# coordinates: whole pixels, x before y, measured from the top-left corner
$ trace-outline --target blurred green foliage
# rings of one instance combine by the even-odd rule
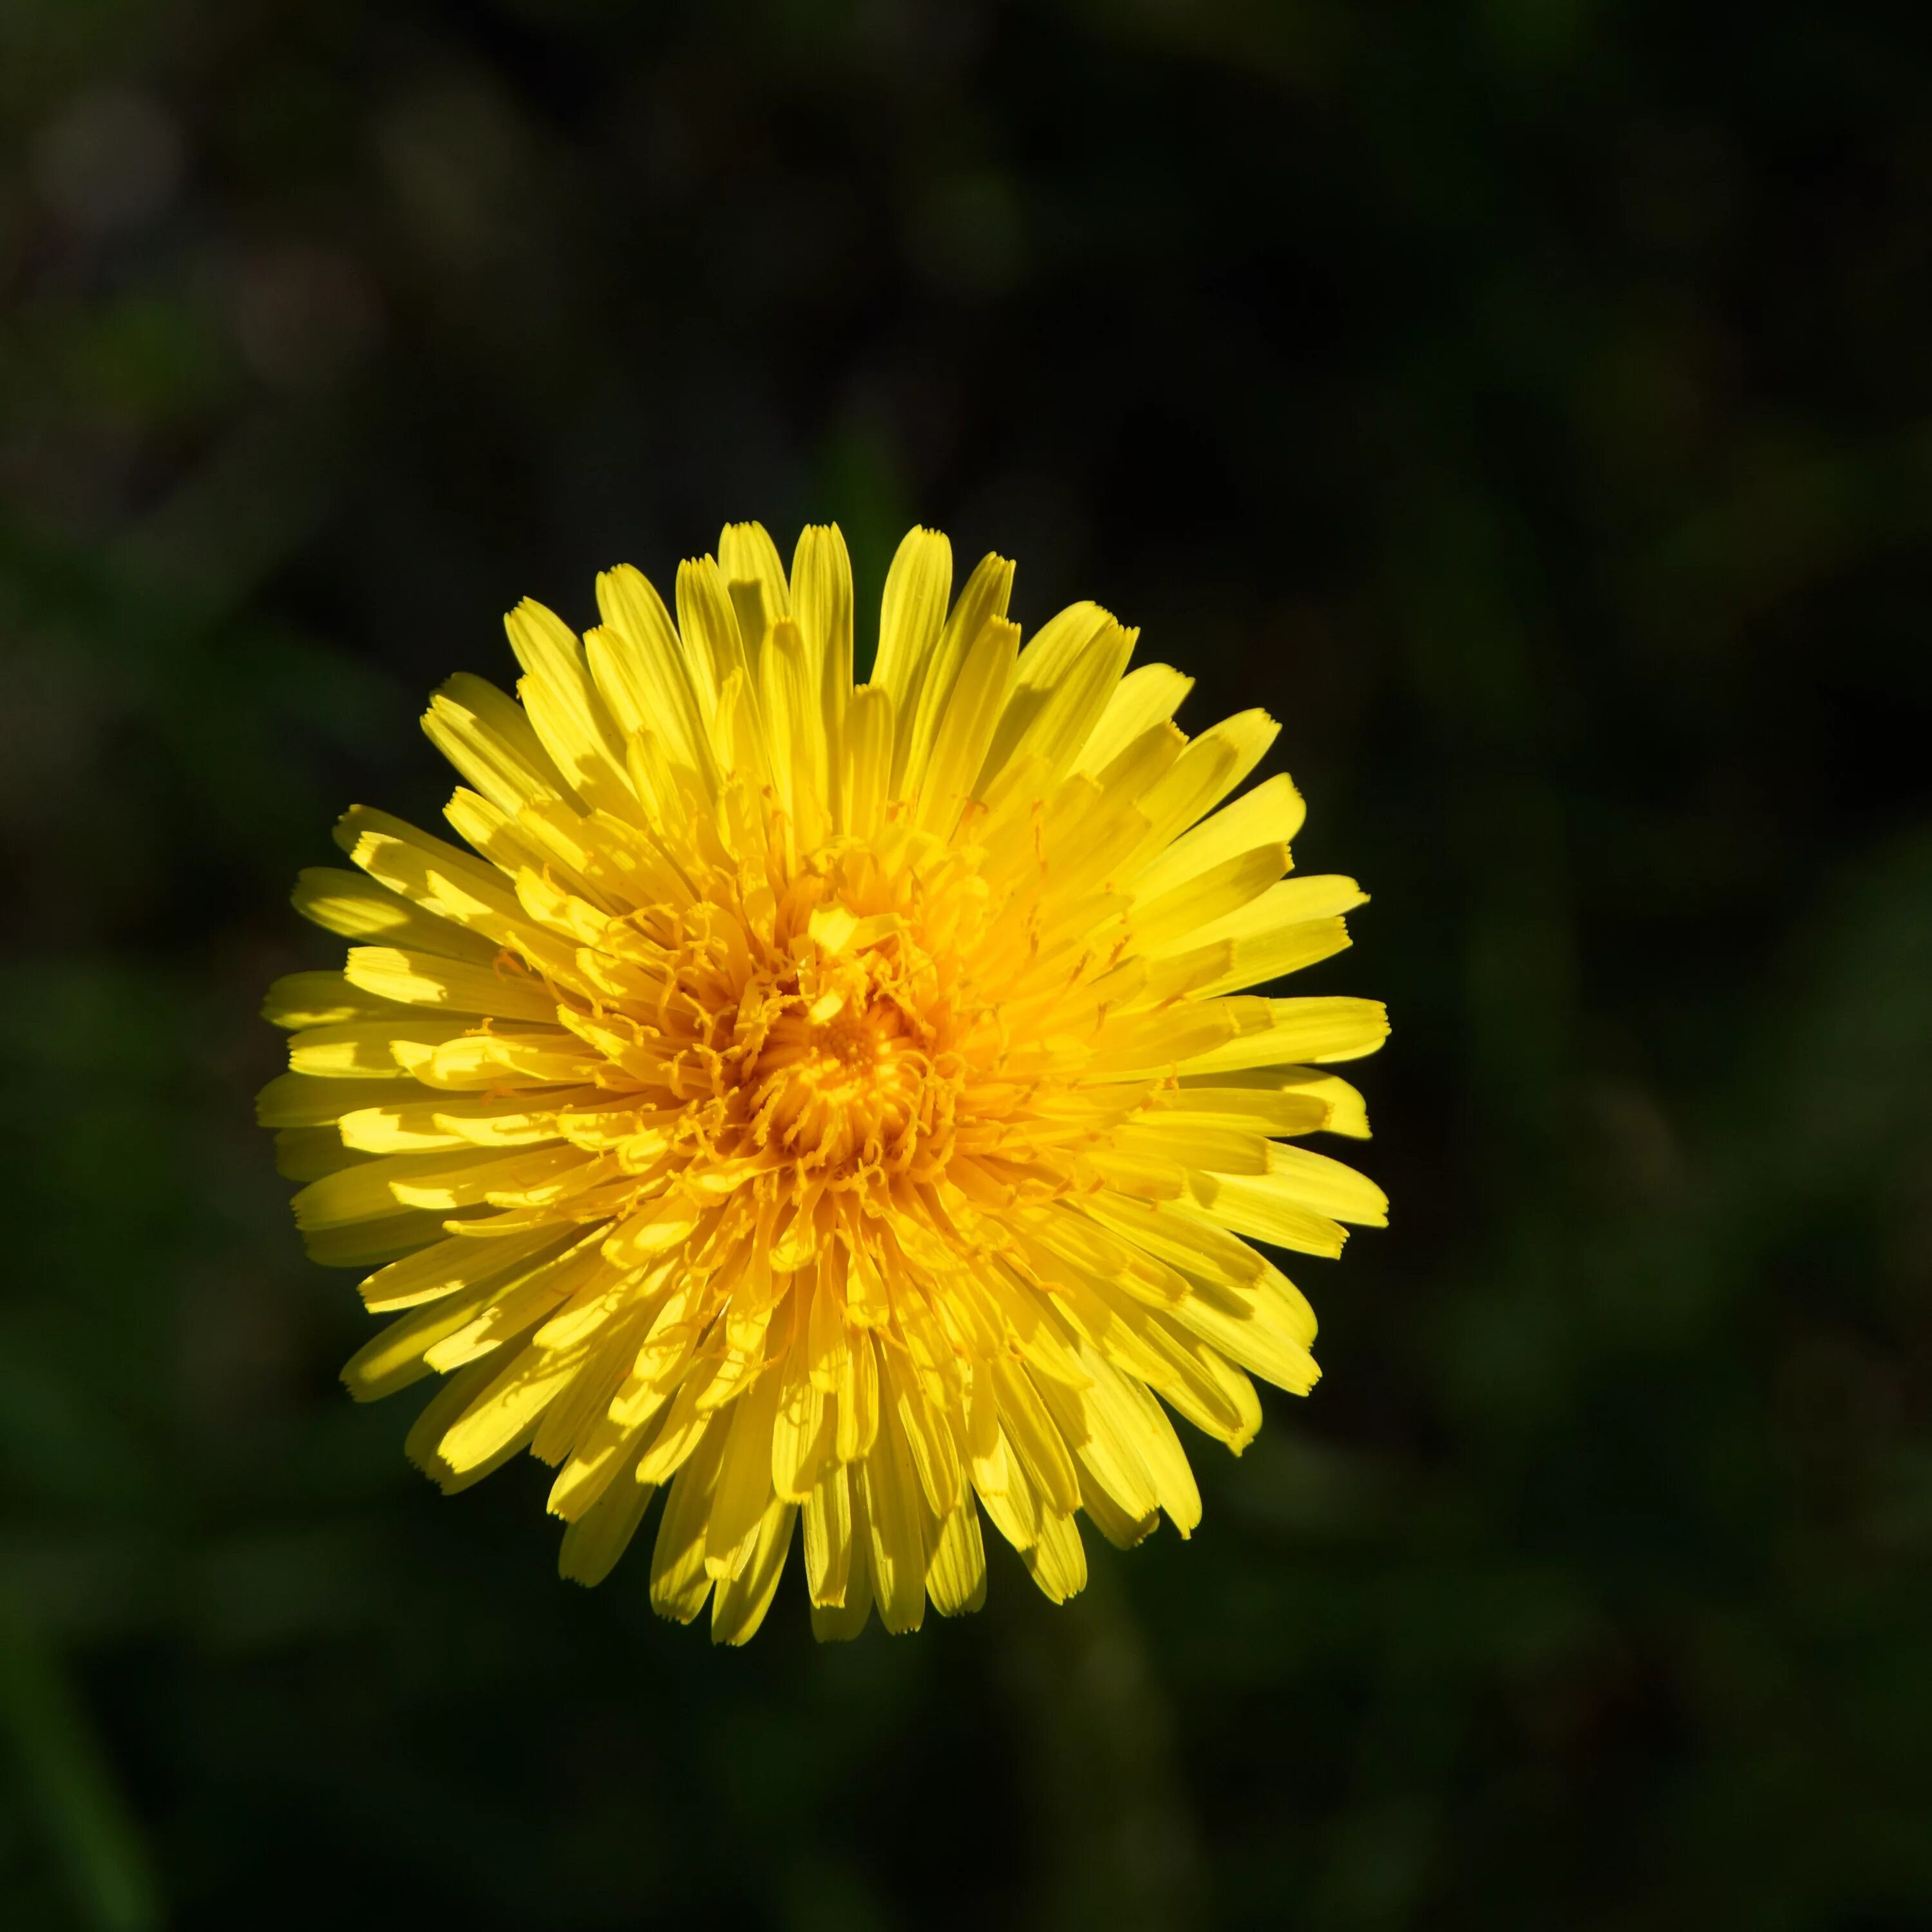
[[[711,1923],[782,1928],[1557,1926],[1887,1932],[1932,1920],[1932,19],[1908,5],[1498,0],[1405,9],[1345,0],[812,0],[638,7],[629,0],[0,0],[0,812],[10,855],[0,1028],[8,1202],[0,1352],[0,1917],[9,1928]],[[1199,1444],[1206,1525],[1094,1562],[1088,1594],[1056,1612],[1000,1558],[984,1616],[820,1652],[792,1586],[748,1654],[654,1622],[636,1558],[594,1594],[560,1584],[532,1465],[444,1502],[400,1459],[408,1403],[356,1410],[333,1381],[362,1328],[345,1281],[303,1263],[250,1101],[278,1054],[254,1007],[274,972],[328,958],[284,897],[352,799],[432,818],[442,781],[410,719],[450,669],[506,673],[500,613],[526,592],[584,620],[594,569],[626,558],[656,574],[745,515],[842,520],[866,586],[915,516],[1019,559],[1022,616],[1095,594],[1201,679],[1192,721],[1264,702],[1312,807],[1304,866],[1358,872],[1376,896],[1320,986],[1388,996],[1396,1036],[1365,1072],[1396,1226],[1298,1274],[1322,1311],[1327,1380],[1237,1462]]]

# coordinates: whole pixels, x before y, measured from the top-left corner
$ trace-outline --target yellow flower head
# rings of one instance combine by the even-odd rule
[[[524,1447],[554,1467],[565,1576],[601,1580],[664,1489],[650,1577],[658,1610],[688,1622],[710,1597],[714,1640],[744,1642],[772,1602],[800,1514],[813,1626],[822,1638],[856,1634],[875,1606],[889,1630],[977,1606],[986,1587],[981,1510],[1056,1602],[1083,1586],[1080,1510],[1122,1546],[1168,1520],[1186,1538],[1201,1506],[1167,1408],[1238,1452],[1262,1419],[1249,1372],[1300,1394],[1312,1386],[1314,1319],[1299,1291],[1248,1241],[1332,1257],[1351,1222],[1382,1223],[1384,1197],[1352,1169],[1288,1142],[1314,1131],[1366,1135],[1360,1096],[1322,1066],[1375,1051],[1388,1028],[1370,1000],[1236,995],[1344,947],[1352,880],[1284,878],[1304,806],[1285,776],[1225,803],[1269,748],[1276,725],[1250,711],[1190,740],[1171,720],[1191,680],[1159,664],[1126,670],[1136,635],[1090,602],[1059,613],[1025,644],[1006,613],[1012,565],[988,556],[954,598],[946,538],[914,530],[886,580],[873,677],[854,688],[851,576],[837,529],[807,529],[788,573],[762,527],[739,524],[677,576],[676,625],[648,581],[628,567],[598,580],[602,625],[583,639],[532,602],[508,617],[520,702],[464,674],[434,695],[424,726],[463,778],[446,814],[470,851],[358,806],[337,832],[358,870],[304,872],[296,905],[352,944],[343,972],[296,974],[271,991],[267,1016],[293,1030],[290,1066],[261,1096],[315,1258],[364,1270],[367,1306],[394,1316],[344,1371],[362,1400],[443,1375],[407,1446],[448,1490],[468,1485]]]

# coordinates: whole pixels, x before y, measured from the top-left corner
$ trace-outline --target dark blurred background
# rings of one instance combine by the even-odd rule
[[[732,1925],[798,1932],[923,1928],[1699,1928],[1882,1932],[1932,1924],[1932,23],[1922,6],[1340,0],[0,0],[0,809],[10,852],[0,1020],[6,1197],[0,1364],[0,1920],[10,1928]],[[596,568],[626,559],[660,578],[740,518],[842,522],[872,607],[895,539],[916,518],[1019,559],[1018,616],[1090,593],[1201,680],[1186,722],[1264,702],[1312,808],[1301,866],[1358,874],[1376,899],[1310,988],[1385,995],[1396,1036],[1362,1071],[1395,1225],[1295,1271],[1321,1310],[1326,1380],[1237,1461],[1193,1437],[1208,1514],[1196,1540],[1094,1552],[1088,1593],[1054,1612],[1002,1551],[983,1616],[820,1651],[795,1578],[748,1654],[653,1619],[641,1555],[593,1594],[559,1582],[535,1464],[446,1502],[401,1458],[412,1399],[358,1410],[334,1379],[364,1329],[349,1279],[304,1262],[250,1100],[279,1054],[254,1008],[272,974],[334,956],[285,902],[352,800],[433,820],[449,782],[414,723],[427,689],[458,667],[508,677],[500,614],[526,592],[585,622]]]

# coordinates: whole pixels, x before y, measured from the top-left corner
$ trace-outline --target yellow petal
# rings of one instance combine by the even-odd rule
[[[588,1587],[604,1581],[623,1553],[640,1526],[656,1492],[652,1487],[620,1478],[608,1487],[596,1504],[567,1526],[558,1556],[560,1576]]]
[[[1049,621],[1028,646],[1016,669],[1013,692],[999,722],[981,776],[981,788],[987,788],[1006,767],[1036,758],[1047,785],[1056,783],[1066,772],[1104,710],[1125,669],[1137,636],[1095,605],[1078,605]]]
[[[562,1246],[570,1231],[548,1226],[486,1242],[449,1237],[376,1271],[360,1285],[364,1305],[376,1312],[400,1309],[433,1300],[502,1276],[520,1263]]]
[[[677,626],[685,659],[704,716],[715,724],[715,713],[728,681],[734,672],[748,676],[748,664],[729,595],[713,558],[686,560],[679,566],[676,584]]]
[[[272,983],[261,1010],[261,1016],[271,1024],[291,1029],[302,1029],[369,1021],[384,1016],[403,1016],[406,1010],[392,1001],[353,987],[340,972],[302,972],[284,976]]]
[[[837,770],[843,722],[853,683],[853,590],[850,566],[844,538],[836,524],[802,530],[794,554],[790,581],[791,611],[802,640],[807,685],[818,702],[822,741],[831,748],[831,769]]]
[[[1269,1171],[1279,1186],[1302,1204],[1340,1220],[1374,1226],[1387,1226],[1388,1198],[1380,1187],[1347,1165],[1304,1148],[1271,1144],[1268,1150]]]
[[[444,1463],[460,1476],[518,1444],[534,1431],[542,1411],[578,1370],[581,1359],[574,1351],[547,1352],[532,1346],[523,1349],[503,1366],[439,1440],[436,1451]]]
[[[776,1593],[789,1552],[797,1505],[774,1498],[756,1531],[748,1556],[734,1574],[718,1581],[713,1600],[711,1636],[713,1643],[740,1646],[750,1640],[760,1627]]]
[[[296,1194],[292,1204],[298,1228],[316,1228],[393,1215],[399,1206],[445,1208],[472,1204],[484,1197],[465,1186],[465,1176],[488,1174],[500,1158],[488,1150],[464,1149],[385,1156],[363,1162],[314,1181]],[[418,1198],[394,1191],[424,1181],[431,1185],[415,1191],[432,1198]]]
[[[1282,1176],[1228,1177],[1196,1175],[1191,1180],[1201,1216],[1216,1226],[1275,1246],[1331,1258],[1341,1255],[1348,1231],[1334,1220],[1304,1205],[1291,1194]],[[1187,1210],[1178,1206],[1170,1211],[1183,1214]]]
[[[1377,1051],[1388,1036],[1388,1025],[1385,1007],[1378,1001],[1344,997],[1268,1000],[1270,1017],[1268,1025],[1204,1050],[1183,1061],[1179,1070],[1185,1077],[1300,1062],[1330,1063],[1355,1059]]]
[[[849,1497],[849,1517],[835,1520],[830,1505],[820,1515],[826,1538],[838,1537],[838,1547],[846,1553],[843,1573],[826,1572],[827,1586],[833,1574],[842,1574],[842,1589],[836,1602],[829,1594],[820,1595],[818,1583],[812,1584],[811,1619],[814,1636],[820,1641],[848,1641],[863,1632],[874,1604],[871,1533],[863,1482],[841,1465],[838,1468],[843,1494]],[[825,1488],[823,1484],[813,1497],[815,1504]]]
[[[927,662],[945,625],[952,579],[951,545],[943,534],[916,526],[903,538],[887,573],[882,604],[878,649],[869,683],[889,694],[896,714],[910,719],[928,669]]]
[[[406,1050],[413,1047],[427,1053],[462,1036],[469,1023],[463,1019],[378,1019],[308,1029],[294,1034],[290,1040],[290,1065],[294,1072],[321,1078],[389,1080],[407,1069]]]
[[[1038,1538],[1022,1552],[1022,1559],[1036,1586],[1051,1602],[1061,1604],[1085,1587],[1088,1574],[1084,1552],[1075,1517],[1070,1513],[1049,1513],[1042,1520]]]
[[[482,679],[459,673],[449,678],[434,695],[422,721],[424,732],[454,766],[486,798],[508,813],[535,800],[556,798],[567,792],[569,785],[532,726],[529,716],[512,699]]]
[[[554,1022],[559,1002],[543,982],[524,974],[505,971],[500,965],[488,967],[388,947],[359,946],[350,950],[344,974],[349,983],[370,994],[400,1004],[440,1008],[448,1012]]]
[[[634,813],[635,801],[626,769],[622,737],[597,689],[578,638],[554,613],[526,598],[505,619],[508,640],[526,673],[518,688],[531,726],[575,794],[591,809],[602,808],[627,818]]]
[[[926,1586],[934,1607],[943,1616],[950,1616],[979,1610],[984,1603],[986,1586],[986,1559],[977,1509],[969,1497],[941,1522],[927,1569]]]
[[[734,1576],[750,1557],[755,1535],[772,1499],[772,1440],[782,1382],[775,1368],[767,1368],[726,1412],[729,1433],[706,1528],[706,1564],[713,1578]]]
[[[836,1608],[844,1602],[852,1558],[852,1514],[847,1465],[835,1462],[823,1468],[804,1505],[804,1538],[809,1597],[814,1605]]]
[[[887,1630],[896,1634],[917,1630],[923,1619],[928,1553],[926,1511],[908,1445],[895,1414],[889,1408],[882,1414],[877,1445],[863,1462],[854,1466],[866,1496],[873,1571],[880,1616]]]
[[[650,1588],[652,1606],[659,1616],[682,1623],[691,1622],[702,1608],[713,1584],[704,1561],[706,1530],[727,1433],[724,1427],[710,1426],[680,1468],[670,1484],[653,1550]]]
[[[1102,771],[1132,743],[1156,726],[1168,722],[1193,686],[1194,680],[1166,664],[1144,665],[1126,674],[1114,688],[1100,718],[1073,762],[1075,772]]]
[[[1180,880],[1166,893],[1138,904],[1131,917],[1131,928],[1137,947],[1154,952],[1250,903],[1278,880],[1288,862],[1288,848],[1279,843],[1262,845],[1213,865]]]
[[[790,614],[789,590],[784,566],[775,544],[762,524],[751,522],[726,525],[721,533],[717,553],[720,568],[728,585],[754,582],[759,588],[763,608],[768,623]]]
[[[900,728],[893,767],[895,795],[915,795],[952,702],[961,670],[988,626],[1005,622],[1014,572],[1009,562],[990,554],[975,568],[930,649],[916,658],[907,690],[894,693]]]
[[[1286,846],[1298,831],[1306,815],[1304,802],[1286,774],[1278,774],[1261,784],[1176,841],[1149,865],[1135,882],[1136,902],[1143,905],[1255,847],[1277,844]]]
[[[669,614],[652,584],[633,567],[622,565],[598,577],[596,596],[604,624],[586,640],[586,660],[614,718],[628,736],[646,728],[664,742],[673,761],[694,775],[707,774],[712,767],[706,724],[715,697],[706,686],[704,697]]]
[[[479,1307],[496,1292],[494,1282],[485,1282],[411,1310],[386,1325],[351,1358],[342,1370],[342,1380],[357,1401],[377,1400],[434,1372],[424,1357],[430,1348],[472,1321]]]
[[[330,868],[309,868],[300,872],[291,900],[298,914],[326,929],[350,938],[366,938],[456,958],[490,962],[499,949],[488,939],[428,913],[361,874]]]
[[[1049,1506],[1067,1512],[1078,1507],[1078,1478],[1066,1443],[1026,1370],[997,1358],[992,1364],[1001,1430]]]
[[[843,828],[859,838],[870,838],[878,830],[891,790],[891,772],[895,726],[891,693],[880,686],[868,686],[854,692],[848,711],[844,729],[840,808]]]
[[[1240,783],[1271,746],[1280,728],[1264,711],[1252,710],[1217,724],[1190,743],[1170,770],[1148,792],[1142,805],[1150,824],[1144,850],[1149,857],[1162,850]]]
[[[1018,628],[1002,620],[992,620],[982,628],[962,668],[933,742],[930,760],[922,772],[908,771],[907,789],[916,786],[916,823],[943,837],[950,834],[963,807],[974,795],[974,783],[1005,703],[1018,650]]]

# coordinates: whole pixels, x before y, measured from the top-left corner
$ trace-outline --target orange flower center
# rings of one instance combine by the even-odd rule
[[[839,1178],[866,1167],[902,1168],[911,1159],[920,1136],[925,1055],[898,1010],[889,1001],[828,994],[809,1001],[801,994],[772,995],[781,1009],[743,1074],[753,1144],[778,1150],[804,1169]]]

